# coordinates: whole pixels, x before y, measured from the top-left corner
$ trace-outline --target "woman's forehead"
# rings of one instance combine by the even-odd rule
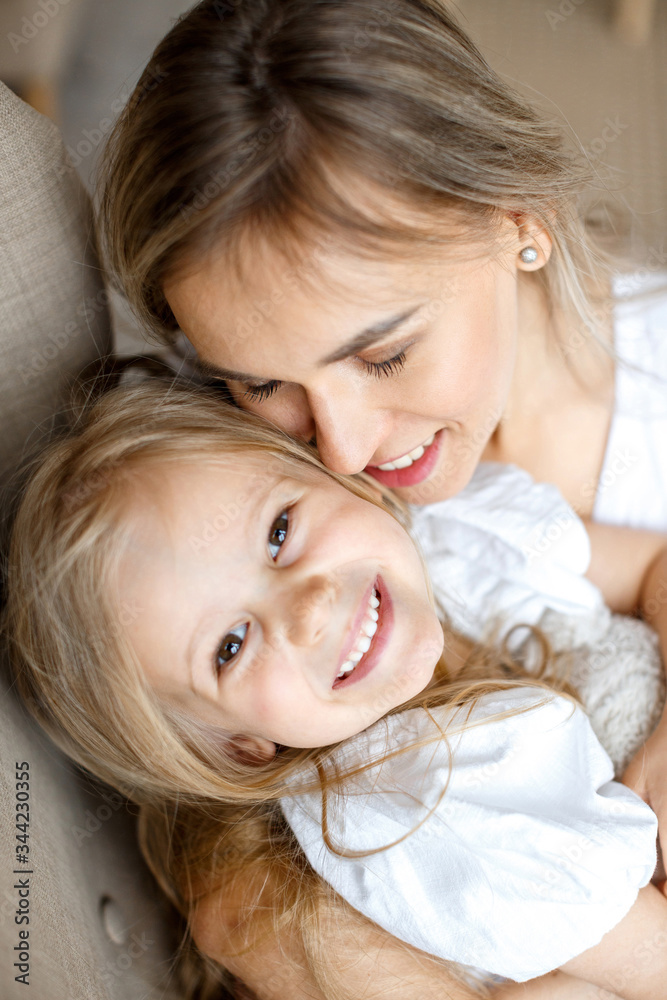
[[[413,313],[433,298],[442,298],[442,288],[457,289],[467,273],[479,266],[479,258],[453,259],[449,253],[431,253],[430,257],[376,259],[323,249],[292,263],[282,254],[266,245],[252,262],[248,260],[241,270],[230,267],[223,254],[210,254],[199,267],[164,288],[170,305],[180,326],[205,361],[262,377],[259,351],[273,355],[274,351],[319,360],[372,327],[393,325],[398,317]],[[272,372],[277,359],[270,358]]]
[[[234,226],[228,237],[210,242],[205,250],[174,266],[164,283],[164,293],[173,311],[183,312],[187,302],[190,312],[198,300],[225,297],[229,308],[249,309],[284,296],[311,301],[323,312],[359,307],[372,295],[380,306],[411,295],[415,287],[420,290],[432,271],[461,267],[487,254],[498,233],[488,219],[484,234],[461,209],[417,205],[345,168],[327,171],[327,187],[339,201],[332,206],[340,220],[334,224],[314,218],[281,220],[250,217]]]
[[[306,244],[289,253],[265,240],[255,239],[232,251],[223,245],[211,250],[194,265],[174,276],[165,285],[165,292],[170,304],[186,295],[191,299],[202,293],[229,296],[229,305],[255,303],[259,305],[267,298],[280,303],[282,291],[284,298],[313,299],[324,311],[348,304],[352,306],[365,302],[370,286],[374,295],[389,300],[419,281],[425,270],[425,262],[397,252],[376,257],[320,242]],[[433,265],[444,263],[433,259]]]

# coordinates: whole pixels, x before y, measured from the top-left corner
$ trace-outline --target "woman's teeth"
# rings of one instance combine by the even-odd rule
[[[353,671],[370,647],[372,639],[377,629],[378,613],[377,609],[380,603],[378,592],[374,588],[371,593],[365,615],[360,627],[357,639],[349,654],[347,659],[343,664],[336,679],[340,679],[348,675]]]
[[[434,441],[435,433],[422,444],[409,453],[392,462],[388,462],[378,466],[381,471],[388,471],[401,469],[409,467],[423,455],[425,451]]]

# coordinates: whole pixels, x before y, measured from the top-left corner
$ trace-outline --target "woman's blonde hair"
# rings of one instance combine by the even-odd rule
[[[144,325],[161,339],[171,339],[178,326],[164,294],[164,284],[175,272],[197,262],[211,247],[242,268],[246,241],[259,236],[300,264],[285,280],[305,279],[317,272],[318,253],[325,247],[372,255],[426,252],[495,244],[501,221],[508,215],[531,215],[551,236],[554,248],[546,266],[526,277],[542,284],[550,310],[562,310],[586,332],[595,332],[608,299],[608,278],[616,263],[583,219],[582,193],[592,193],[595,175],[580,146],[567,142],[561,124],[532,108],[491,69],[442,0],[252,0],[204,0],[183,16],[159,44],[111,134],[100,166],[100,215],[108,262]],[[378,197],[362,202],[355,181],[366,181]],[[406,223],[405,207],[418,212]]]
[[[400,508],[361,477],[340,476],[326,469],[311,450],[255,416],[224,404],[217,393],[185,387],[148,384],[109,392],[98,401],[73,435],[55,443],[31,478],[15,520],[10,551],[6,627],[14,649],[16,684],[26,705],[59,746],[76,761],[141,806],[141,842],[148,862],[174,905],[187,918],[199,897],[258,871],[271,871],[280,888],[273,905],[276,922],[291,920],[308,945],[307,951],[322,982],[327,979],[325,951],[317,935],[317,916],[346,908],[311,870],[280,813],[279,798],[290,793],[288,778],[311,764],[314,787],[321,788],[325,803],[329,792],[344,788],[345,775],[336,776],[329,767],[335,747],[301,750],[281,748],[273,760],[261,762],[243,756],[226,735],[162,704],[151,690],[127,636],[127,625],[142,611],[123,603],[116,573],[127,544],[125,516],[133,482],[147,466],[177,461],[225,463],[241,453],[289,463],[298,470],[319,470],[360,497],[405,520]],[[484,692],[541,681],[526,677],[507,654],[479,650],[459,677],[450,676],[444,655],[428,688],[393,711],[444,704],[468,706]],[[326,997],[342,996],[327,984]]]

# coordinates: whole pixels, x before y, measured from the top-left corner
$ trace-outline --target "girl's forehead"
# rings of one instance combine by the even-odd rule
[[[133,534],[138,537],[151,526],[151,534],[178,531],[187,525],[205,524],[212,517],[220,520],[220,511],[232,518],[240,527],[274,496],[277,502],[301,490],[316,487],[338,487],[325,472],[297,457],[275,451],[254,449],[246,446],[233,451],[225,450],[218,454],[205,452],[149,463],[134,472],[123,497],[124,517]]]
[[[149,470],[142,481],[135,476],[134,490],[125,497],[121,534],[123,538],[122,553],[119,560],[119,578],[122,588],[137,591],[153,588],[158,577],[163,583],[175,575],[182,585],[209,565],[220,565],[222,560],[231,567],[245,565],[265,542],[273,522],[284,509],[323,489],[327,508],[336,511],[350,493],[317,468],[269,453],[240,452],[225,455],[223,461],[200,459],[159,463]]]
[[[175,500],[180,501],[184,490],[193,502],[200,492],[206,494],[210,489],[232,491],[249,486],[257,492],[268,490],[280,480],[290,478],[299,481],[310,481],[319,470],[309,468],[306,463],[276,452],[257,448],[240,442],[237,449],[224,448],[217,452],[209,446],[197,453],[196,444],[190,454],[149,462],[135,471],[132,477],[132,498],[140,505],[169,506]]]

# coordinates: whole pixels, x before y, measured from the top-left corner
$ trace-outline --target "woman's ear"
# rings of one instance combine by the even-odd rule
[[[544,266],[550,258],[553,247],[553,242],[551,236],[540,221],[534,217],[520,212],[508,212],[507,217],[517,226],[517,266],[520,270],[529,271],[536,270]]]
[[[250,766],[259,766],[267,763],[275,757],[277,748],[272,741],[259,737],[237,735],[227,739],[227,749],[231,756],[239,763]]]

